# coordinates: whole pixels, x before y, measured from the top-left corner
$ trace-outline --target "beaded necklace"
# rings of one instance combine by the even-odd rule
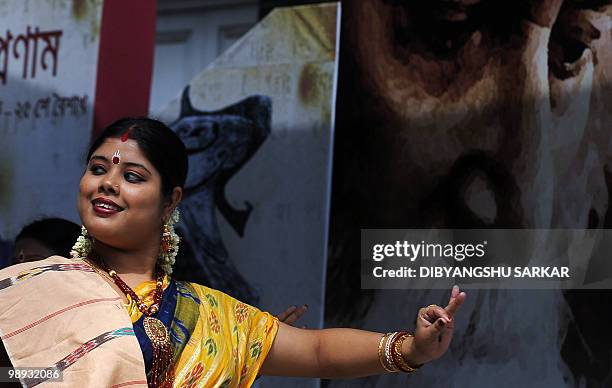
[[[148,377],[149,386],[154,387],[172,387],[174,366],[172,361],[173,357],[169,333],[167,327],[158,319],[152,316],[159,311],[163,295],[163,280],[166,273],[160,268],[156,266],[156,288],[153,295],[153,301],[152,305],[148,307],[138,296],[119,276],[116,271],[109,268],[103,260],[95,260],[126,296],[130,296],[140,311],[144,316],[143,324],[147,337],[150,339],[153,350],[153,360],[151,370]]]

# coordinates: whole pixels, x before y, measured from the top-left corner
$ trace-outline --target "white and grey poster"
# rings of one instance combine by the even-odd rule
[[[0,135],[0,240],[11,240],[25,224],[43,217],[61,217],[77,221],[76,198],[78,183],[84,165],[83,154],[90,138],[93,116],[92,110],[95,87],[102,7],[102,1],[4,0],[0,4]]]

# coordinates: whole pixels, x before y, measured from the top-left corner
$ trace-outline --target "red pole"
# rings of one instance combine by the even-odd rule
[[[94,107],[94,118],[93,139],[97,136],[103,128],[118,118],[125,116],[141,116],[148,115],[155,42],[156,0],[105,0],[103,5]]]

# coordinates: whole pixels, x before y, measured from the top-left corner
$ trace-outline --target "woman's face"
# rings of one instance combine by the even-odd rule
[[[161,190],[161,177],[158,172],[143,154],[135,140],[128,140],[123,143],[120,139],[108,138],[92,155],[80,183],[78,202],[78,209],[82,222],[95,239],[105,244],[122,249],[132,249],[140,247],[147,243],[156,244],[160,237],[163,218],[167,216],[168,210],[164,208]],[[112,157],[119,152],[119,163],[115,164]]]

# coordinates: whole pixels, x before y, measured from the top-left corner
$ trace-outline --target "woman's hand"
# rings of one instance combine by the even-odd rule
[[[454,316],[466,298],[466,293],[460,291],[458,286],[454,286],[451,292],[451,296],[448,304],[445,308],[435,305],[431,305],[419,310],[417,317],[415,334],[411,341],[404,341],[402,348],[402,352],[407,362],[412,366],[420,365],[440,357],[445,353],[448,348],[453,335],[454,323]]]
[[[300,307],[294,305],[287,308],[284,312],[280,313],[277,317],[279,321],[284,323],[288,325],[293,325],[297,320],[301,318],[308,309],[308,305],[305,304]]]

